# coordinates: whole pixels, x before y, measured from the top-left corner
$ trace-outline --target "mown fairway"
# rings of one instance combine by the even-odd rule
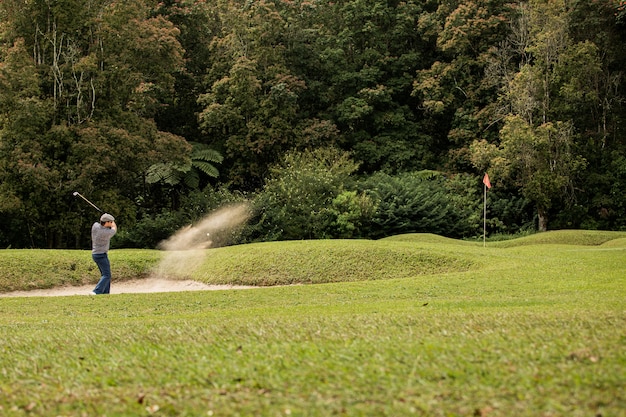
[[[267,243],[209,250],[202,266],[193,276],[203,282],[265,285],[305,283],[245,290],[68,297],[0,298],[0,415],[15,416],[334,416],[626,416],[626,233],[562,231],[487,245],[461,242],[430,235],[407,235],[381,241],[322,241]],[[0,291],[51,286],[55,283],[85,282],[89,265],[81,263],[87,251],[0,251]],[[130,275],[143,276],[161,255],[152,251],[113,251],[112,263]],[[67,268],[78,275],[69,281],[63,279]],[[31,259],[25,264],[9,259]]]

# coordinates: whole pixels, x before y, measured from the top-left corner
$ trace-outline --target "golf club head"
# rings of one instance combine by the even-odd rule
[[[103,211],[86,198],[81,194],[80,193],[75,191],[73,194],[74,197],[78,196],[81,198],[90,205],[97,210],[102,213]]]

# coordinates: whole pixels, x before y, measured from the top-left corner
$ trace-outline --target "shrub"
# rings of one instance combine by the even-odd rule
[[[301,152],[292,152],[287,154],[281,163],[273,167],[264,187],[254,200],[253,207],[255,215],[248,230],[248,240],[281,240],[350,237],[358,235],[358,229],[364,217],[371,211],[368,197],[349,192],[353,181],[351,177],[358,167],[348,154],[335,148],[322,148]]]
[[[382,173],[378,173],[363,181],[360,186],[375,202],[377,209],[370,222],[368,233],[371,238],[378,238],[405,233],[423,232],[439,234],[450,237],[462,237],[477,234],[477,215],[480,205],[480,198],[466,186],[467,178],[449,180],[441,173],[430,171],[420,171],[393,176]]]
[[[168,238],[179,229],[189,223],[189,217],[180,211],[175,212],[166,212],[157,214],[153,216],[147,216],[141,219],[130,229],[125,229],[120,226],[119,232],[112,242],[112,246],[118,248],[156,248],[159,242]]]

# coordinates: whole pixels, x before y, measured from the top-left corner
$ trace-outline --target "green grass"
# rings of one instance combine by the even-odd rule
[[[254,283],[258,285],[312,283],[318,285],[290,285],[247,290],[34,298],[0,298],[0,416],[149,416],[610,416],[626,416],[626,396],[623,389],[626,372],[626,240],[623,233],[563,231],[517,239],[506,243],[470,244],[429,235],[406,235],[375,242],[355,241],[280,242],[210,250],[195,278],[210,283]],[[150,251],[112,251],[112,262],[143,277],[162,254]],[[76,251],[57,257],[56,251],[27,251],[44,266],[48,257],[90,260],[87,252]],[[4,263],[22,251],[0,251],[0,283],[9,272],[19,277],[19,263]],[[38,275],[31,264],[29,274]]]

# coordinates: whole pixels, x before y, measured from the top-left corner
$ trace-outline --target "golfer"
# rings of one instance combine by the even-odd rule
[[[101,274],[101,278],[92,293],[92,295],[103,294],[110,294],[111,271],[110,264],[108,257],[108,253],[110,246],[110,240],[117,233],[117,228],[114,217],[106,212],[101,216],[100,221],[94,223],[91,230],[92,240],[92,258],[97,265]]]

